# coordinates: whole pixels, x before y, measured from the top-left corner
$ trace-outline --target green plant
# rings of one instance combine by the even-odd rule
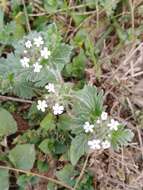
[[[44,158],[41,162],[37,162],[39,168],[46,168],[48,171],[48,166],[41,164],[46,162],[46,157],[51,155],[54,159],[62,155],[67,160],[72,163],[67,165],[61,170],[56,173],[58,179],[71,187],[75,185],[76,180],[71,181],[71,177],[76,178],[77,172],[74,167],[81,157],[91,152],[111,148],[118,149],[122,146],[127,145],[133,139],[133,133],[128,129],[124,129],[125,125],[115,120],[104,111],[103,100],[103,91],[99,91],[95,86],[85,85],[83,89],[75,90],[74,85],[70,82],[66,82],[62,76],[64,68],[68,69],[72,76],[77,76],[79,72],[73,69],[78,62],[84,67],[80,61],[81,59],[85,60],[82,50],[80,56],[73,60],[73,67],[70,68],[69,64],[73,48],[63,42],[55,24],[51,24],[45,31],[38,33],[33,31],[13,46],[15,51],[7,55],[7,58],[0,58],[0,75],[1,79],[0,92],[3,94],[9,93],[11,95],[15,95],[21,98],[29,99],[33,99],[34,102],[27,117],[42,117],[41,121],[36,120],[38,128],[29,129],[25,134],[21,134],[14,139],[13,143],[14,147],[4,153],[2,152],[6,158],[6,160],[2,159],[2,162],[16,168],[16,170],[25,173],[32,169],[39,155],[42,154]],[[0,127],[0,134],[2,140],[6,138],[11,134],[16,133],[17,129],[17,125],[12,116],[5,110],[1,108],[0,113],[1,122]],[[21,186],[34,178],[28,178],[24,175],[18,178],[18,184]],[[6,180],[3,186],[7,186],[6,189],[8,188],[8,173],[2,169],[1,172]],[[82,69],[79,68],[82,74]]]

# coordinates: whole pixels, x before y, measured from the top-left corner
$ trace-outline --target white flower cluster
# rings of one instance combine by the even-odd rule
[[[117,131],[118,130],[118,126],[121,124],[119,122],[113,119],[111,119],[109,123],[106,125],[108,126],[110,130],[114,130]],[[107,121],[108,119],[108,113],[106,112],[102,112],[101,117],[101,118],[96,121],[97,124],[101,124],[103,121]]]
[[[39,73],[41,70],[43,66],[40,63],[42,59],[48,59],[51,54],[51,50],[50,52],[47,47],[44,46],[44,41],[42,37],[43,36],[39,36],[35,38],[31,41],[32,40],[27,40],[25,43],[25,48],[24,53],[28,55],[26,57],[26,55],[22,58],[20,60],[21,64],[23,68],[29,68],[31,64],[32,66],[34,70],[32,70],[36,73]],[[38,60],[36,57],[33,61],[33,55],[31,59],[28,57],[31,53],[29,53],[32,48],[32,50],[34,49],[38,54]]]
[[[90,124],[87,120],[83,126],[83,130],[84,128],[85,133],[92,133],[94,136],[94,130],[98,124],[100,126],[101,124],[106,123],[107,127],[109,128],[108,133],[108,137],[110,137],[112,132],[113,131],[117,131],[120,124],[119,122],[113,119],[110,120],[108,117],[108,113],[103,111],[100,117],[101,118],[98,118],[95,125],[94,124]],[[88,143],[88,147],[89,145],[90,149],[96,150],[95,149],[99,150],[100,149],[105,149],[110,148],[111,144],[108,139],[102,140],[94,138],[93,140],[89,140]]]
[[[102,149],[100,148],[106,149],[110,148],[111,144],[108,140],[102,141],[98,139],[94,139],[90,141],[88,141],[88,147],[89,145],[90,149],[97,150]]]
[[[54,115],[59,115],[63,113],[64,111],[64,106],[63,105],[59,105],[59,103],[55,103],[52,107],[52,108]],[[46,100],[38,100],[38,102],[37,109],[43,111],[41,112],[45,112],[47,107],[48,107],[48,104]],[[47,89],[49,93],[55,93],[56,92],[55,87],[53,83],[49,83],[49,84],[45,86],[45,89]]]

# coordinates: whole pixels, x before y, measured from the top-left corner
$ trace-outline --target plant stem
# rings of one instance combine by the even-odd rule
[[[24,103],[28,103],[31,104],[34,102],[30,100],[28,100],[17,98],[6,96],[4,96],[0,95],[0,100],[5,101],[9,101],[7,100],[12,101]]]
[[[50,181],[56,184],[64,187],[70,190],[75,190],[70,186],[69,186],[66,184],[62,182],[52,178],[44,176],[45,175],[42,175],[32,172],[20,169],[10,167],[6,166],[4,166],[0,165],[1,170],[2,169],[5,169],[17,172],[20,173],[18,172],[23,173],[29,175],[35,176],[46,180],[49,181]]]
[[[82,178],[84,174],[85,169],[87,165],[90,154],[91,153],[89,153],[86,158],[83,166],[79,176],[73,189],[74,190],[76,190],[78,186],[78,185]]]
[[[49,14],[51,14],[51,15],[63,12],[72,10],[77,9],[83,8],[87,6],[93,5],[96,3],[86,3],[84,4],[83,4],[75,6],[68,7],[61,9],[59,9],[50,13],[47,11],[41,13],[35,14],[29,14],[29,16],[41,16]]]
[[[131,16],[132,28],[132,34],[134,38],[134,33],[135,23],[135,19],[134,10],[135,8],[133,0],[129,0],[130,8],[131,12]]]
[[[31,29],[29,19],[27,12],[26,5],[25,4],[25,0],[22,0],[23,5],[24,9],[24,13],[26,18],[27,28],[30,33],[31,31]]]

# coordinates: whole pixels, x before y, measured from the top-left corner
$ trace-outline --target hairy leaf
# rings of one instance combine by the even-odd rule
[[[14,120],[12,115],[6,110],[2,108],[0,108],[0,136],[7,136],[16,132],[17,130],[17,124],[15,120]]]
[[[0,169],[0,190],[9,190],[9,171],[6,169]]]
[[[108,16],[111,16],[113,14],[116,7],[119,1],[120,0],[109,0],[111,1],[107,0],[99,0],[100,3],[104,8]]]
[[[8,44],[11,45],[23,36],[25,32],[23,26],[18,24],[14,21],[11,21],[11,22],[4,26],[2,30],[0,32],[0,42],[4,44]]]
[[[47,130],[45,131],[51,130],[55,128],[55,124],[53,115],[49,113],[50,114],[47,114],[41,122],[40,125],[42,129]]]
[[[53,53],[52,56],[51,62],[55,65],[58,70],[58,71],[62,71],[63,67],[64,69],[65,64],[67,64],[70,60],[70,58],[72,47],[68,45],[64,44],[60,44]]]
[[[13,91],[13,93],[20,97],[28,99],[30,99],[34,96],[36,95],[35,92],[37,89],[33,87],[35,86],[32,85],[32,83],[23,81],[15,81],[14,87],[12,91]]]
[[[72,140],[70,150],[70,158],[72,165],[73,165],[75,166],[82,155],[84,155],[84,154],[86,150],[86,141],[87,143],[86,135],[84,134],[82,134],[77,136]]]
[[[21,145],[16,145],[16,147],[12,149],[9,153],[9,158],[10,160],[16,168],[27,170],[33,169],[32,168],[35,161],[35,156],[36,156],[34,145],[30,144],[23,144]]]
[[[39,146],[39,147],[42,152],[46,154],[50,154],[55,150],[54,143],[54,139],[47,139],[43,140]]]
[[[79,121],[82,123],[89,120],[93,121],[94,120],[99,116],[100,116],[103,108],[103,95],[102,91],[98,93],[96,87],[92,86],[86,86],[81,90],[80,90],[75,93],[75,97],[77,100],[76,99],[76,104],[74,104],[74,109],[77,116],[78,119],[79,117]]]
[[[129,141],[130,143],[131,141],[132,140],[134,135],[132,131],[128,129],[119,128],[121,129],[118,130],[113,132],[111,138],[111,143],[113,148],[118,150],[120,147],[120,146],[124,146],[128,145]]]
[[[73,178],[76,173],[77,173],[74,169],[74,167],[70,164],[67,165],[62,169],[61,170],[56,172],[56,175],[58,179],[71,186],[73,186],[75,182]]]
[[[79,79],[83,77],[84,75],[85,70],[86,58],[84,52],[81,50],[80,54],[74,58],[72,63],[71,64],[67,64],[67,67],[66,65],[64,75],[67,77],[75,77]]]

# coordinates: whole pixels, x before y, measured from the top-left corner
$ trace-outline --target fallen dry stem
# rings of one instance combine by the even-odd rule
[[[13,97],[5,96],[0,95],[0,101],[12,101],[16,102],[27,103],[32,104],[33,102],[34,101],[22,99]]]
[[[58,180],[48,177],[47,177],[43,175],[42,175],[32,172],[20,169],[10,167],[6,166],[4,166],[0,165],[1,170],[2,169],[5,169],[13,171],[20,173],[23,173],[29,175],[38,177],[42,179],[44,179],[48,181],[52,181],[51,182],[64,187],[70,190],[75,190],[70,186],[69,186],[66,184]]]
[[[76,183],[73,189],[74,190],[76,190],[78,186],[78,185],[82,178],[84,174],[86,166],[87,166],[88,161],[90,154],[91,153],[89,153],[86,158],[83,166],[80,174],[77,180],[76,179]]]

